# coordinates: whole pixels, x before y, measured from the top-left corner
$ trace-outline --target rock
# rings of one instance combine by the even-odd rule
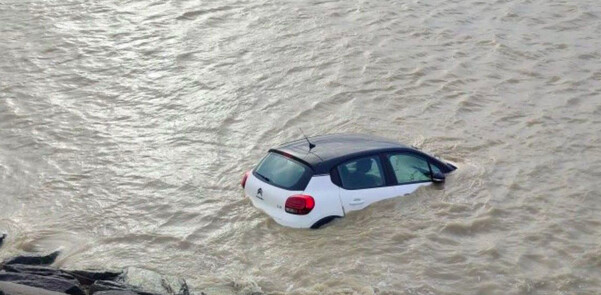
[[[60,293],[29,286],[17,284],[10,282],[0,282],[0,295],[64,295],[64,293]]]
[[[29,274],[33,274],[41,276],[61,278],[71,280],[77,279],[72,275],[61,270],[54,268],[45,266],[29,265],[13,264],[3,265],[3,269],[8,272],[20,273]]]
[[[132,286],[139,290],[152,293],[174,295],[189,295],[189,289],[185,280],[172,276],[164,276],[150,270],[134,267],[130,267],[125,269],[120,279],[124,284]]]
[[[0,234],[0,247],[2,246],[3,242],[7,235],[5,234]]]
[[[89,291],[89,295],[103,294],[100,292],[110,292],[108,291],[117,292],[122,292],[117,294],[128,294],[130,293],[142,295],[160,295],[154,293],[146,292],[136,289],[131,286],[126,285],[122,283],[111,281],[107,281],[97,280],[90,286]]]
[[[120,283],[115,282],[111,281],[97,280],[90,286],[89,291],[90,295],[95,294],[99,292],[106,291],[129,291],[127,286]]]
[[[60,251],[55,251],[47,255],[30,255],[18,256],[14,258],[10,259],[4,263],[5,265],[14,264],[37,265],[49,265],[53,263],[60,253]]]
[[[69,279],[51,276],[44,276],[33,274],[8,272],[0,273],[0,281],[9,282],[43,289],[53,291],[65,293],[73,295],[85,295],[84,291],[80,287],[79,283],[74,279]]]
[[[104,281],[113,281],[119,277],[123,272],[102,271],[84,270],[64,270],[64,272],[69,274],[73,276],[83,285],[90,285],[99,280]]]

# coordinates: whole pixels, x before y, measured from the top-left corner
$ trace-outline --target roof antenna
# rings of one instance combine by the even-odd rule
[[[306,136],[301,128],[299,128],[299,129],[308,143],[309,143],[309,151],[310,153],[311,149],[315,147],[316,145],[310,142],[310,141],[307,136]]]

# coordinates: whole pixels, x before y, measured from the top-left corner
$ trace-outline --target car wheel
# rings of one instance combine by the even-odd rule
[[[334,219],[340,217],[338,216],[329,216],[324,218],[323,218],[311,226],[311,229],[318,229],[334,220]]]

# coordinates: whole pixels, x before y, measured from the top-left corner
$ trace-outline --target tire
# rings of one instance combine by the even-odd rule
[[[334,220],[335,219],[340,217],[338,216],[329,216],[321,219],[311,226],[311,229],[318,229]]]

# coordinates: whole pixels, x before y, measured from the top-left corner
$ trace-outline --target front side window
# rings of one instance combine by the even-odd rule
[[[361,189],[377,187],[385,185],[385,179],[380,160],[378,156],[370,156],[349,161],[338,166],[337,168],[343,188],[348,189]]]
[[[255,172],[263,181],[288,190],[304,190],[309,181],[312,176],[311,170],[305,165],[291,158],[276,153],[270,152],[260,163],[257,167]]]
[[[393,169],[396,180],[398,184],[402,184],[420,182],[431,181],[430,173],[430,166],[426,160],[407,154],[395,154],[387,156]],[[440,170],[434,166],[431,167],[433,168]]]

